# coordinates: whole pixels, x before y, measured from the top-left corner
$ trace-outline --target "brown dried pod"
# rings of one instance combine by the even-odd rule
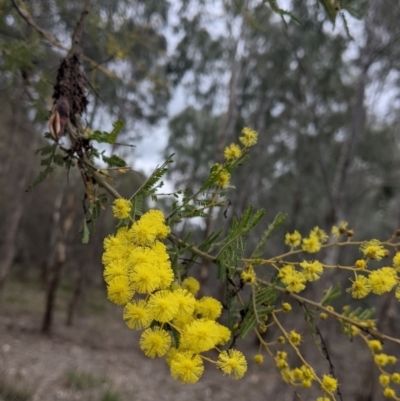
[[[49,121],[49,126],[50,132],[53,138],[57,141],[64,133],[66,124],[69,117],[70,112],[70,108],[69,103],[66,97],[60,97],[56,102],[54,106],[52,114]]]
[[[49,127],[50,133],[55,140],[58,140],[61,127],[60,122],[60,117],[59,113],[55,110],[51,115],[49,121]]]

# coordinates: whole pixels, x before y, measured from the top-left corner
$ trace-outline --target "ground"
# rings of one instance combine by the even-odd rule
[[[275,401],[314,400],[323,394],[315,382],[312,390],[299,389],[300,396],[296,395],[292,388],[283,382],[271,359],[267,359],[261,367],[252,363],[252,356],[258,351],[254,339],[238,344],[248,357],[249,368],[244,378],[236,381],[224,375],[210,364],[206,364],[206,371],[198,384],[184,385],[172,379],[167,365],[163,359],[150,359],[144,356],[138,345],[139,333],[128,329],[122,319],[122,308],[107,302],[104,290],[92,290],[88,292],[85,303],[80,307],[73,326],[69,327],[64,324],[67,304],[72,294],[70,288],[61,288],[58,294],[54,328],[51,336],[40,335],[40,326],[44,303],[44,293],[38,284],[9,282],[0,302],[0,401],[151,401],[155,400],[192,401],[221,401],[228,400]],[[382,388],[376,384],[378,371],[372,362],[371,354],[360,338],[351,341],[340,334],[340,326],[334,321],[327,320],[320,325],[340,385],[342,397],[337,396],[336,400],[365,400],[356,396],[362,389],[369,401],[382,400]],[[330,372],[327,360],[317,350],[311,337],[300,346],[304,356],[320,374]],[[307,326],[301,313],[290,312],[284,324],[289,328],[302,326],[301,332],[307,335]],[[398,346],[391,351],[387,342],[384,346],[388,353],[399,355]],[[290,366],[299,366],[301,362],[291,355]],[[277,334],[272,333],[270,337],[275,338]],[[394,369],[399,372],[398,363]]]
[[[199,400],[211,400],[250,399],[254,401],[263,400],[271,393],[275,384],[280,382],[278,373],[273,369],[268,372],[251,364],[249,371],[242,380],[236,381],[223,375],[212,366],[208,367],[201,381],[194,385],[183,385],[173,379],[164,360],[146,358],[138,346],[138,334],[126,327],[121,317],[122,309],[107,303],[102,292],[87,300],[87,305],[76,320],[73,327],[64,326],[66,303],[70,294],[64,290],[60,291],[52,336],[43,336],[39,332],[43,299],[42,291],[38,287],[13,283],[8,284],[0,308],[0,401],[42,401],[65,400],[106,401]],[[289,391],[288,401],[294,396]]]

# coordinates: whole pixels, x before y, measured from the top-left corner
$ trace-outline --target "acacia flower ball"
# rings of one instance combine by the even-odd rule
[[[285,244],[291,247],[296,247],[300,245],[302,237],[301,237],[300,233],[296,230],[292,233],[286,233],[285,238]]]
[[[330,393],[331,393],[335,392],[338,386],[338,384],[337,379],[334,378],[328,375],[323,375],[322,382],[322,388],[325,392]]]
[[[206,296],[203,297],[197,301],[195,309],[196,313],[200,315],[204,318],[207,319],[211,320],[215,320],[221,315],[222,309],[222,305],[219,301],[212,297]]]
[[[129,302],[132,297],[134,293],[129,284],[129,280],[125,275],[116,277],[108,283],[107,288],[108,299],[117,305],[125,305]]]
[[[372,292],[378,295],[382,295],[383,293],[390,292],[397,283],[397,276],[396,271],[392,268],[388,267],[384,267],[374,271],[369,275],[369,283],[371,287]]]
[[[152,321],[152,317],[149,312],[146,302],[143,300],[136,300],[127,304],[124,309],[123,314],[123,318],[129,328],[138,330],[148,328]]]
[[[221,369],[224,374],[232,375],[234,379],[238,379],[242,378],[247,370],[247,362],[243,354],[239,350],[229,349],[231,350],[221,352],[218,357],[217,366]]]
[[[258,135],[257,132],[248,127],[244,127],[242,130],[242,133],[243,135],[239,137],[240,142],[246,147],[250,147],[255,145],[256,144],[258,139]]]
[[[231,144],[225,148],[224,153],[224,155],[225,159],[230,160],[234,160],[240,158],[241,154],[242,156],[242,151],[238,145],[233,143]]]
[[[375,352],[377,351],[381,351],[382,349],[382,343],[378,340],[369,340],[368,343],[369,348],[373,351]]]
[[[397,252],[393,258],[393,266],[398,272],[400,269],[400,252]]]
[[[384,373],[379,376],[379,380],[380,384],[384,387],[386,387],[390,384],[391,378],[392,377],[388,374],[387,374]]]
[[[360,251],[366,256],[371,259],[377,260],[378,261],[380,260],[386,255],[385,250],[380,241],[376,239],[373,239],[369,241],[364,243],[360,246]]]
[[[386,398],[393,399],[396,397],[396,393],[395,392],[392,388],[388,387],[386,387],[383,392],[383,394]]]
[[[112,209],[114,217],[121,220],[128,218],[130,214],[132,206],[130,201],[129,200],[120,198],[121,199],[115,199],[113,203]]]
[[[165,356],[170,348],[171,344],[171,338],[169,334],[166,330],[160,329],[160,327],[154,327],[153,329],[151,328],[146,329],[142,334],[140,340],[140,348],[144,351],[145,355],[151,358],[160,357]]]
[[[312,232],[308,238],[304,238],[302,242],[302,248],[305,252],[312,253],[317,253],[321,248],[321,243],[318,237],[314,234]]]
[[[300,267],[304,270],[304,274],[307,280],[311,282],[311,281],[315,281],[319,279],[321,274],[323,273],[323,267],[321,263],[319,261],[315,260],[316,261],[309,261],[311,262],[304,261],[300,263]]]
[[[219,172],[216,182],[217,186],[218,186],[224,189],[228,187],[231,175],[230,174],[227,170],[224,169]]]
[[[353,282],[352,281],[352,285],[351,289],[348,289],[347,292],[351,292],[353,298],[357,299],[361,299],[365,297],[370,293],[371,289],[371,287],[368,278],[364,276],[360,275],[359,274]]]
[[[320,228],[317,226],[316,226],[311,230],[310,235],[314,235],[318,238],[321,243],[325,243],[328,239],[329,237],[324,230]]]
[[[182,288],[185,289],[191,293],[191,294],[196,295],[200,288],[200,284],[198,280],[197,280],[193,277],[188,277],[182,281]]]
[[[264,359],[263,355],[261,354],[256,354],[253,359],[254,359],[254,362],[259,365],[263,363]]]
[[[184,352],[177,352],[173,357],[170,363],[171,375],[176,379],[184,383],[196,383],[199,379],[203,373],[204,369],[203,361],[199,355],[194,353],[190,351]]]
[[[301,342],[302,338],[300,334],[293,330],[289,333],[289,338],[292,344],[296,346],[298,346]]]
[[[400,384],[400,374],[396,372],[397,373],[393,373],[391,377],[391,380],[394,381],[392,382],[396,384]]]
[[[161,290],[151,295],[151,296],[148,302],[148,307],[151,314],[153,318],[159,322],[164,323],[172,321],[174,317],[178,314],[179,310],[179,306],[178,301],[174,294],[170,292],[165,290]]]

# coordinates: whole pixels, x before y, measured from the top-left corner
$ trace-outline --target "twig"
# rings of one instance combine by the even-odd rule
[[[366,327],[360,322],[352,319],[346,316],[340,314],[325,307],[319,303],[300,296],[296,294],[289,292],[284,288],[274,285],[274,289],[282,293],[284,293],[301,303],[305,303],[311,305],[324,312],[332,316],[333,316],[339,320],[344,321],[359,328],[363,331],[375,337],[393,342],[400,345],[400,339],[395,338],[384,334],[374,329]],[[260,279],[257,280],[264,285],[272,285],[268,282]]]
[[[78,51],[78,49],[81,39],[83,33],[84,23],[85,20],[89,12],[90,4],[90,0],[86,0],[84,6],[84,7],[81,13],[80,19],[73,34],[72,39],[71,50],[70,48],[69,54],[73,54],[73,53]]]
[[[49,32],[36,24],[28,10],[23,6],[19,4],[21,2],[18,0],[12,0],[14,7],[20,16],[36,31],[49,43],[55,47],[64,51],[68,52],[71,50],[66,46],[65,46],[54,36]],[[116,78],[124,82],[124,79],[114,72],[100,65],[100,64],[89,57],[82,54],[81,59],[85,60],[91,65],[99,70],[109,77],[112,78]],[[130,78],[126,82],[135,85],[133,86],[138,86],[138,82]]]

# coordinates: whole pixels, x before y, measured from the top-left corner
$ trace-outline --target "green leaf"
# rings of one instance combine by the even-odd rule
[[[123,159],[115,155],[113,155],[110,157],[108,157],[104,155],[102,155],[102,160],[110,167],[126,167],[127,164],[126,163]]]
[[[282,213],[278,213],[275,217],[273,221],[268,227],[266,231],[263,234],[260,241],[257,245],[251,257],[252,258],[258,258],[262,257],[263,253],[262,250],[265,246],[269,238],[273,232],[285,222],[287,215],[287,214]]]
[[[122,130],[124,125],[123,121],[119,120],[117,120],[113,125],[113,129],[110,133],[103,131],[95,131],[91,134],[89,139],[94,140],[100,143],[103,143],[114,144],[116,140],[118,135],[121,131]]]

